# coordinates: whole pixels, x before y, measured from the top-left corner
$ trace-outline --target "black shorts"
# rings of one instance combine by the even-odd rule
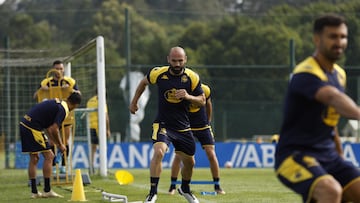
[[[203,129],[192,129],[193,135],[201,144],[202,146],[207,145],[214,145],[215,143],[214,136],[212,130],[210,126],[207,127]]]
[[[97,134],[96,129],[91,128],[90,130],[91,140],[91,144],[95,144],[98,145],[99,143],[98,135]]]
[[[328,162],[319,162],[315,157],[307,155],[301,152],[297,152],[292,155],[282,160],[278,168],[276,168],[276,172],[277,176],[282,183],[294,191],[302,196],[304,202],[310,202],[312,194],[313,184],[317,182],[318,180],[328,178],[331,176],[337,180],[341,185],[344,188],[354,180],[360,181],[360,171],[350,162],[346,161],[339,156]]]
[[[166,128],[165,126],[162,126],[158,123],[153,123],[153,132],[152,137],[153,143],[160,142],[165,142],[169,146],[171,142],[172,143],[175,149],[175,151],[180,151],[192,157],[195,153],[195,140],[194,138],[191,130],[179,131],[174,130]]]
[[[22,123],[20,123],[20,132],[22,148],[22,152],[27,153],[35,152],[48,151],[50,148],[49,141],[47,137],[43,131],[36,130],[29,127]]]

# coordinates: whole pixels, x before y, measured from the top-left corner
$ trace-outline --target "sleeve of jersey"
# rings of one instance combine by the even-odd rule
[[[292,91],[294,93],[304,96],[310,100],[314,99],[315,95],[319,88],[323,87],[325,84],[321,79],[316,76],[312,74],[306,73],[300,73],[293,75],[293,76],[290,82],[290,87],[289,87]]]
[[[195,88],[192,93],[192,95],[196,96],[200,95],[204,93],[203,89],[201,88],[201,84],[199,83]]]
[[[205,96],[207,100],[211,97],[211,91],[209,86],[203,84],[201,85],[204,92]]]
[[[156,84],[157,80],[160,75],[168,70],[168,66],[164,66],[162,67],[155,67],[150,70],[147,75],[147,78],[150,84]]]

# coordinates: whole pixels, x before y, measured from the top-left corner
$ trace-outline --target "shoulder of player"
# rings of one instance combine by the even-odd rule
[[[150,74],[160,74],[165,72],[168,71],[169,67],[170,66],[160,66],[158,67],[153,67],[150,72]]]
[[[75,83],[76,83],[76,80],[73,78],[68,76],[64,76],[63,79],[64,80],[68,82]]]
[[[196,85],[199,81],[200,83],[200,78],[198,74],[194,71],[188,68],[185,68],[184,73],[185,74],[191,79],[191,81],[195,83]]]
[[[158,77],[164,73],[168,71],[169,67],[170,66],[163,66],[159,67],[156,67],[152,68],[148,74],[148,79],[151,84],[155,84]]]
[[[304,73],[308,73],[314,75],[323,81],[327,81],[328,79],[326,75],[319,65],[313,57],[309,57],[307,58],[296,66],[293,72],[293,74]],[[339,73],[340,77],[344,80],[346,79],[346,74],[345,72],[339,65],[335,64],[334,66],[335,70]]]
[[[49,83],[52,79],[53,81],[53,77],[50,77],[43,79],[40,84],[43,85],[47,85],[47,83]]]
[[[61,100],[59,104],[62,106],[66,114],[68,114],[69,110],[69,108],[67,102],[63,100]]]
[[[97,96],[95,96],[91,97],[87,102],[87,106],[86,104],[87,108],[92,108],[97,107],[98,103],[98,101]]]

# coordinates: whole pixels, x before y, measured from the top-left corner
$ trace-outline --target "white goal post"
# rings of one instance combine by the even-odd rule
[[[106,111],[105,113],[106,105],[106,96],[105,73],[105,52],[104,39],[102,36],[98,36],[90,41],[72,54],[71,56],[65,58],[63,61],[65,65],[65,76],[71,76],[71,61],[80,55],[88,51],[96,45],[96,58],[97,80],[98,107],[98,122],[99,130],[98,128],[99,145],[100,175],[106,178],[107,174],[107,147],[106,124]]]

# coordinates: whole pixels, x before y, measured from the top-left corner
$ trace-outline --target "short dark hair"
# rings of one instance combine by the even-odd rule
[[[313,33],[320,33],[323,31],[324,27],[329,26],[339,26],[342,24],[346,24],[346,21],[344,17],[336,14],[327,14],[322,16],[321,16],[315,20],[313,29]]]
[[[67,101],[71,103],[72,104],[80,104],[82,99],[80,92],[76,91],[72,92],[71,94],[67,99]]]
[[[60,60],[56,60],[53,62],[53,66],[58,64],[62,64],[64,63]]]

